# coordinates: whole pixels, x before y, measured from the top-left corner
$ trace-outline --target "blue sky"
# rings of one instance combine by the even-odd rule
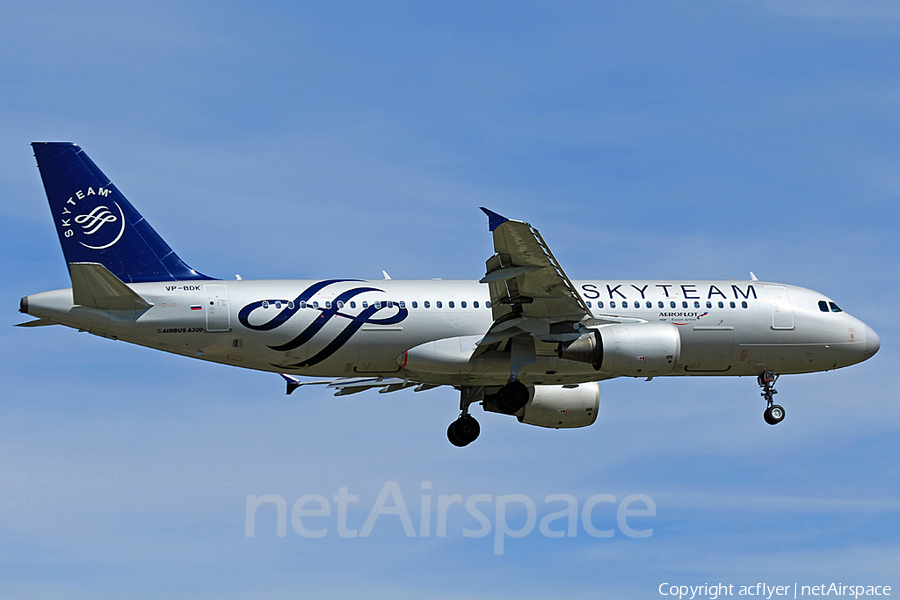
[[[900,497],[897,327],[891,307],[899,294],[898,199],[900,195],[900,7],[889,1],[733,1],[716,2],[476,3],[206,3],[22,2],[4,6],[0,23],[0,175],[3,267],[0,450],[0,594],[6,598],[276,598],[360,596],[370,598],[657,598],[660,584],[847,584],[900,586]],[[879,332],[883,349],[868,363],[826,374],[783,377],[777,387],[788,418],[776,428],[765,426],[756,382],[748,378],[620,380],[602,383],[600,421],[581,431],[529,428],[496,414],[481,416],[482,438],[462,451],[446,443],[445,427],[457,414],[457,394],[448,389],[339,397],[308,387],[287,398],[279,377],[193,361],[58,328],[14,329],[20,296],[70,285],[28,143],[37,139],[78,142],[191,266],[221,278],[380,277],[383,268],[395,278],[479,278],[492,246],[480,205],[536,225],[572,278],[746,278],[749,274],[820,290]],[[396,481],[417,529],[422,495],[522,495],[535,501],[539,519],[562,507],[543,502],[548,495],[572,495],[581,506],[596,494],[649,496],[658,513],[632,522],[654,530],[648,538],[577,536],[551,540],[536,530],[494,554],[494,537],[464,537],[478,523],[458,506],[449,513],[447,537],[406,538],[398,516],[382,515],[368,538],[340,538],[334,518],[310,521],[330,528],[324,538],[276,537],[275,509],[258,511],[256,536],[245,537],[246,496],[279,495],[290,505],[306,494],[332,498],[343,486],[360,498],[347,519],[358,530],[387,482]],[[614,503],[595,511],[597,528],[616,527]],[[509,510],[511,528],[524,524],[524,511]]]

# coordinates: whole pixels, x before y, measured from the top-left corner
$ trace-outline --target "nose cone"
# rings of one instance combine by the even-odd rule
[[[867,325],[866,330],[865,359],[867,359],[874,355],[880,349],[880,338],[872,328]]]

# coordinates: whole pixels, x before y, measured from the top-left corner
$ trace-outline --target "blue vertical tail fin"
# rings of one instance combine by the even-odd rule
[[[77,144],[59,142],[34,142],[32,146],[56,226],[66,263],[100,263],[125,283],[212,279],[188,267],[83,151]]]

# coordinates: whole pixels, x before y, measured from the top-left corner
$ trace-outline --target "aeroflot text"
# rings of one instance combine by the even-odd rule
[[[600,494],[589,497],[579,509],[579,502],[574,496],[563,494],[547,495],[543,501],[548,511],[538,523],[538,505],[531,497],[521,494],[498,495],[474,494],[464,498],[461,494],[437,495],[435,499],[431,494],[432,482],[422,482],[418,533],[414,525],[398,482],[390,480],[384,484],[361,529],[350,529],[348,522],[349,505],[359,502],[359,495],[350,494],[347,487],[341,487],[331,501],[319,494],[305,494],[295,501],[290,513],[293,530],[304,538],[319,538],[327,536],[330,530],[321,519],[336,516],[335,529],[341,538],[369,537],[382,516],[380,528],[387,530],[401,526],[406,537],[430,537],[432,533],[432,516],[436,516],[434,532],[435,537],[446,537],[448,533],[448,514],[454,513],[452,520],[456,521],[463,506],[478,528],[461,528],[462,536],[470,538],[483,538],[494,532],[494,554],[504,554],[506,538],[523,538],[531,534],[537,524],[541,534],[549,538],[577,537],[579,517],[582,528],[590,537],[612,538],[617,530],[611,527],[615,505],[614,519],[619,531],[627,537],[644,538],[652,536],[653,528],[635,529],[647,523],[628,520],[656,516],[656,504],[650,497],[642,494],[631,494],[618,502],[614,495]],[[274,505],[277,516],[274,532],[278,538],[287,535],[287,503],[283,497],[272,493],[260,496],[250,495],[246,497],[245,537],[255,537],[257,510],[264,505]],[[267,518],[272,512],[264,508],[262,514]]]

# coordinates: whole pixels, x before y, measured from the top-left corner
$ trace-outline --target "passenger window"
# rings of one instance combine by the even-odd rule
[[[424,304],[424,308],[426,309],[430,308],[430,301],[425,301]]]
[[[353,309],[357,308],[356,307],[356,305],[355,301],[351,301],[350,303],[350,307]],[[303,304],[305,304],[304,302]],[[304,305],[303,307],[305,307]]]
[[[833,302],[830,302],[829,304],[831,308],[831,312],[833,312],[838,313],[843,311]]]
[[[736,308],[736,305],[734,301],[732,301],[730,302],[730,306],[732,309]]]
[[[664,307],[664,303],[663,301],[659,301],[658,304],[658,308],[663,309]]]
[[[477,309],[479,308],[479,303],[478,301],[474,301],[473,303],[473,307]]]
[[[405,301],[401,301],[398,303],[400,308],[405,308]]]
[[[591,301],[587,301],[586,304],[588,308],[592,308],[592,305]]]
[[[686,309],[687,307],[688,309],[688,305],[687,301],[683,301],[682,303],[682,307]]]
[[[610,308],[616,308],[616,304],[615,301],[610,301]]]
[[[699,301],[695,301],[694,303],[694,307],[699,309],[700,307],[700,303]]]
[[[375,308],[377,309],[381,309],[382,306],[381,301],[376,301],[374,305]]]
[[[711,301],[707,301],[706,304],[706,308],[712,308],[712,306],[713,306]]]
[[[325,303],[325,307],[326,309],[330,309],[331,307],[331,301],[326,301]]]
[[[290,301],[288,304],[288,308],[291,310],[293,310],[295,305],[293,301]]]
[[[603,301],[598,301],[597,305],[600,309],[604,308],[604,304]]]
[[[281,309],[281,303],[280,301],[276,301],[275,304],[275,308],[277,309]]]
[[[440,309],[441,307],[442,309],[442,301],[436,301],[436,308]]]
[[[722,309],[723,307],[724,309],[724,303],[721,301],[719,301],[718,304],[718,308]]]
[[[488,300],[485,304],[486,308],[491,308],[491,302],[489,301]]]
[[[363,309],[368,308],[368,303],[367,301],[363,301],[362,303],[362,307]]]
[[[647,301],[646,304],[646,308],[651,309],[652,309],[652,303],[651,301]]]
[[[418,304],[417,301],[412,301],[412,308],[414,309],[418,308]]]
[[[748,303],[745,301],[743,301],[741,302],[742,308],[747,309],[748,307]]]
[[[262,308],[264,309],[268,309],[269,307],[269,303],[268,301],[264,301],[262,304]]]
[[[342,301],[338,301],[337,303],[337,307],[340,309],[342,309],[344,306],[344,302]]]
[[[461,308],[465,309],[466,307],[467,309],[467,305],[466,301],[462,301],[461,304]]]
[[[828,302],[821,300],[818,302],[818,306],[821,312],[829,312]]]
[[[670,304],[670,308],[676,308],[676,304],[675,301],[671,301]]]
[[[628,303],[627,301],[623,301],[622,304],[622,308],[628,308]]]
[[[453,308],[455,308],[455,304],[454,301],[449,301],[448,303],[448,307],[452,309]]]

